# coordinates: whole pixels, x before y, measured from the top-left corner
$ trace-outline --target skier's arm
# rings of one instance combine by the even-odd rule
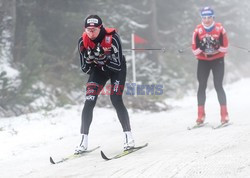
[[[202,51],[200,48],[200,44],[199,46],[200,41],[198,35],[198,30],[197,27],[193,33],[192,40],[192,51],[195,56],[199,55]]]
[[[78,49],[80,57],[81,70],[85,73],[90,74],[92,70],[92,65],[86,62],[87,61],[86,50],[84,47],[82,37],[81,37],[78,42]]]
[[[219,41],[220,41],[220,46],[218,50],[219,52],[226,53],[228,48],[228,40],[226,32],[226,31],[222,26],[222,30]]]
[[[112,35],[112,39],[111,52],[109,56],[107,56],[107,57],[109,61],[106,65],[105,67],[105,71],[107,69],[113,71],[113,72],[117,72],[121,71],[122,54],[122,49],[120,39],[117,33],[115,33]]]

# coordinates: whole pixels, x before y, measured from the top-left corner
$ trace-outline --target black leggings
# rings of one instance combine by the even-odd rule
[[[131,131],[130,123],[128,113],[126,107],[125,107],[123,102],[122,95],[124,88],[126,77],[126,63],[124,59],[122,63],[122,68],[120,72],[115,73],[111,72],[108,74],[96,68],[90,75],[87,85],[86,92],[86,99],[82,112],[82,116],[81,133],[84,134],[88,134],[93,115],[93,110],[95,106],[98,96],[108,80],[111,79],[111,85],[106,86],[104,90],[105,93],[109,95],[112,103],[116,110],[117,114],[118,117],[123,129],[123,131]]]
[[[209,76],[210,70],[212,70],[213,76],[214,85],[220,105],[226,105],[227,101],[226,100],[226,96],[225,92],[223,88],[224,68],[224,58],[218,58],[220,59],[212,60],[213,61],[198,60],[197,77],[199,84],[197,96],[198,100],[198,104],[199,106],[203,106],[205,105],[206,95],[207,81]]]

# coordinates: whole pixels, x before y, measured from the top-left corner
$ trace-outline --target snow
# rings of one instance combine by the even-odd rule
[[[170,178],[199,177],[205,177],[209,178],[213,177],[224,178],[236,177],[241,178],[249,177],[250,171],[250,119],[248,113],[249,107],[248,98],[249,100],[250,79],[243,79],[225,87],[227,95],[230,118],[233,125],[220,129],[214,130],[210,127],[206,127],[190,131],[186,128],[194,124],[196,117],[196,98],[195,94],[187,97],[181,100],[168,100],[175,107],[167,112],[151,113],[146,112],[134,113],[130,110],[129,111],[133,133],[137,146],[148,142],[149,146],[137,152],[117,160],[105,161],[100,157],[100,150],[95,151],[86,156],[57,165],[52,165],[48,162],[51,155],[55,160],[59,160],[63,157],[72,154],[76,145],[80,143],[80,118],[82,106],[70,106],[66,108],[59,108],[50,112],[43,112],[25,115],[18,117],[0,119],[0,163],[1,177],[103,177],[166,177]],[[114,155],[122,150],[123,138],[123,133],[115,112],[111,109],[95,108],[93,121],[91,127],[89,138],[89,149],[99,145],[106,155],[110,156]],[[206,108],[207,120],[210,125],[218,125],[220,120],[219,113],[219,106],[215,91],[212,90],[207,93],[207,103]]]
[[[10,64],[6,63],[2,64],[0,64],[0,71],[5,71],[8,78],[14,78],[18,76],[19,74],[19,72],[17,70],[10,66]]]
[[[8,39],[11,37],[11,33],[7,30],[3,30],[1,36],[2,34],[0,45],[0,71],[5,71],[8,78],[15,78],[19,75],[19,71],[15,69],[12,67],[11,66],[10,60],[12,59],[11,48],[11,43]],[[4,20],[5,21],[10,20],[11,18],[10,16],[6,16]]]

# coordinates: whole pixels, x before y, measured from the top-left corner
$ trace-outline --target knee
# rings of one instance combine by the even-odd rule
[[[89,110],[93,109],[96,103],[97,97],[97,95],[95,95],[87,94],[85,98],[84,110]]]
[[[86,99],[83,109],[85,111],[93,110],[94,107],[96,102],[93,100],[88,100]],[[91,96],[90,94],[89,96]]]
[[[116,106],[120,104],[123,104],[123,101],[121,96],[113,95],[112,94],[110,98],[113,105],[114,106]]]
[[[216,87],[215,85],[215,90],[218,92],[222,92],[224,90],[222,86],[221,85],[217,85]]]
[[[215,90],[218,91],[224,90],[223,89],[222,83],[217,83],[219,82],[215,83],[214,84]]]
[[[97,84],[89,83],[87,85],[86,91],[85,102],[83,110],[90,110],[94,108],[97,98],[97,92],[98,86]]]

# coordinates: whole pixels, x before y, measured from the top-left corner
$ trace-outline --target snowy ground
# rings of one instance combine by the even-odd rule
[[[72,153],[80,140],[79,132],[80,124],[81,106],[76,106],[63,109],[57,109],[52,112],[31,114],[15,118],[0,118],[0,168],[1,172],[0,177],[32,177],[36,178],[41,177],[132,177],[162,177],[173,178],[208,177],[206,178],[216,177],[220,178],[227,177],[247,178],[250,174],[250,130],[249,101],[250,79],[245,79],[225,87],[228,99],[228,105],[230,118],[234,125],[221,129],[214,130],[209,127],[188,131],[186,127],[194,125],[196,114],[196,96],[190,96],[180,101],[171,101],[176,107],[168,112],[152,113],[134,113],[129,110],[133,132],[137,145],[149,142],[149,147],[117,160],[105,161],[100,157],[100,150],[93,152],[87,156],[56,165],[50,165],[49,160],[50,155],[56,160]],[[102,150],[109,156],[116,154],[122,149],[123,135],[120,125],[116,117],[114,110],[96,108],[89,138],[89,148],[100,145]],[[213,90],[207,94],[207,121],[212,125],[218,125],[220,120],[219,113],[219,105],[217,101],[216,92]]]

